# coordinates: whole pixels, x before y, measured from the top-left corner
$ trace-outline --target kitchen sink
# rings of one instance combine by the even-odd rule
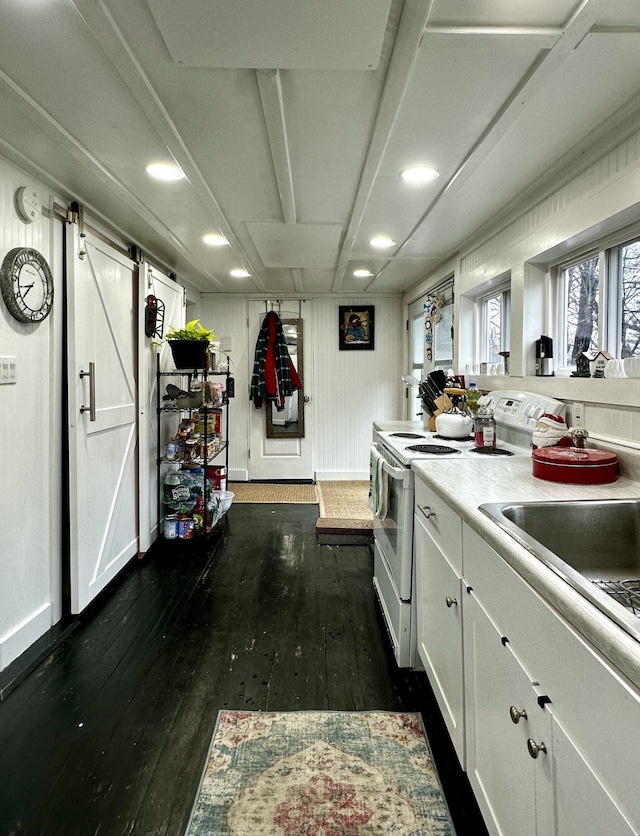
[[[539,559],[598,607],[603,612],[640,640],[640,499],[558,501],[510,503],[492,503],[481,505],[479,509]]]

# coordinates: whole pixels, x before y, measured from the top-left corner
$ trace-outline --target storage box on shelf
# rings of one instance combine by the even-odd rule
[[[204,369],[160,371],[158,359],[157,372],[157,507],[159,535],[166,539],[201,540],[212,532],[230,507],[233,495],[225,490],[228,467],[228,411],[231,376],[229,372],[215,372]]]

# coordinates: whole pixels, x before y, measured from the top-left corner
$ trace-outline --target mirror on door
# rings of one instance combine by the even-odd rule
[[[266,410],[266,438],[304,438],[304,392],[295,390],[292,395],[285,398],[284,410],[278,411],[273,403]],[[283,318],[281,322],[292,363],[304,387],[303,367],[303,320],[299,318]]]

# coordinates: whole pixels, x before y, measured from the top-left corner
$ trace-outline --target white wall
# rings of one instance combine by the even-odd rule
[[[368,478],[369,452],[373,420],[402,418],[404,406],[401,379],[405,329],[400,295],[364,294],[360,296],[319,295],[311,298],[312,343],[305,339],[305,366],[312,362],[312,389],[304,392],[313,399],[305,411],[305,423],[311,422],[314,444],[314,472],[317,479]],[[236,396],[230,407],[230,434],[229,465],[230,479],[241,478],[248,471],[249,427],[249,386],[256,337],[249,337],[247,321],[247,298],[239,294],[203,294],[198,314],[203,324],[213,329],[217,337],[231,339],[232,368],[236,381]],[[375,349],[371,351],[340,351],[338,336],[339,305],[375,305]]]
[[[1,505],[4,518],[0,531],[0,669],[4,668],[60,618],[60,528],[61,350],[62,316],[61,258],[62,224],[44,216],[29,225],[20,220],[14,208],[14,196],[17,189],[26,185],[36,190],[44,207],[50,206],[50,193],[33,179],[0,157],[0,258],[16,247],[28,246],[38,250],[48,261],[54,277],[54,301],[52,313],[41,324],[22,324],[13,319],[0,299],[0,355],[17,357],[17,384],[0,385],[0,408],[3,431],[0,435],[0,459],[2,471]]]
[[[572,402],[585,403],[585,425],[594,438],[621,442],[630,447],[640,447],[640,388],[637,381],[574,379],[564,377],[540,378],[534,375],[534,340],[543,332],[544,290],[549,264],[596,240],[640,221],[640,128],[615,145],[591,154],[589,164],[574,161],[574,170],[556,176],[555,184],[541,184],[538,198],[517,206],[508,215],[497,219],[495,231],[480,236],[444,268],[424,279],[416,289],[404,295],[407,303],[436,283],[452,268],[455,274],[455,348],[457,371],[464,373],[466,364],[484,359],[473,356],[474,307],[472,303],[473,294],[501,277],[511,275],[512,332],[510,366],[510,378],[476,375],[477,384],[483,389],[506,388],[509,384],[555,397],[567,403],[569,421],[572,417]]]

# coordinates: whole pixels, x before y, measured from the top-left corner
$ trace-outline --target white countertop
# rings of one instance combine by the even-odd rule
[[[640,689],[640,643],[600,611],[478,509],[481,504],[493,502],[512,502],[544,500],[599,499],[640,497],[640,483],[622,476],[614,483],[600,486],[568,485],[538,479],[533,476],[530,457],[494,459],[433,459],[414,462],[412,468],[417,477],[421,479],[449,504],[494,549],[616,667]]]

